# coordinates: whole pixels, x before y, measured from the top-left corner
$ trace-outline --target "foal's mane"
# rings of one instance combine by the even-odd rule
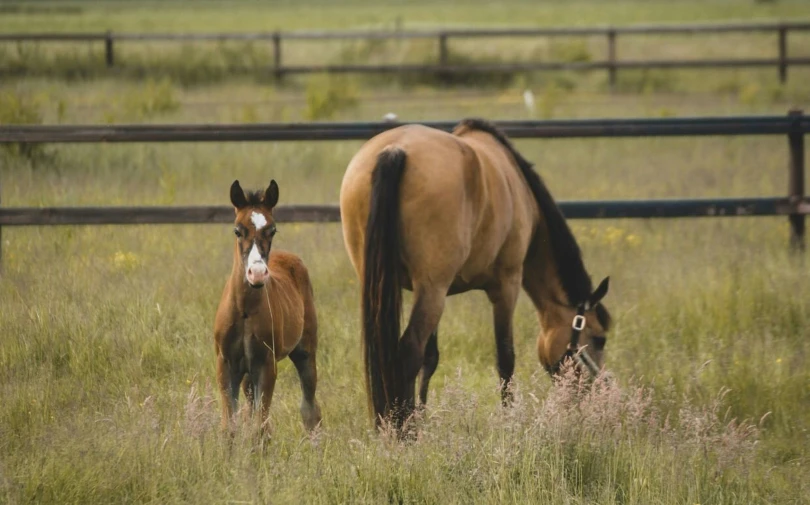
[[[534,170],[533,165],[516,150],[509,139],[491,122],[478,118],[468,118],[461,121],[454,130],[454,135],[460,135],[468,131],[482,131],[494,137],[513,157],[536,200],[547,226],[553,256],[562,287],[568,298],[568,303],[574,306],[587,301],[594,288],[584,265],[580,248],[562,213],[539,174]],[[603,305],[599,304],[595,307],[600,324],[607,329],[611,318]]]
[[[248,205],[253,206],[262,206],[265,192],[264,190],[258,190],[256,191],[246,191],[245,194],[246,200],[247,198]]]

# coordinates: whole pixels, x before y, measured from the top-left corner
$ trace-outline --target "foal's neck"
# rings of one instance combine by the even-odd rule
[[[269,286],[273,281],[272,274],[264,286],[260,288],[254,288],[249,285],[245,278],[245,270],[237,250],[234,256],[234,260],[230,283],[231,287],[231,295],[238,309],[244,315],[250,315],[259,311],[262,306],[267,304],[267,299],[269,295]]]

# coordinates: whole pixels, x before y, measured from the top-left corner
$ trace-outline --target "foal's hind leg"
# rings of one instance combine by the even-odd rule
[[[431,333],[426,345],[424,355],[424,362],[422,366],[420,381],[420,401],[422,405],[426,404],[428,393],[429,383],[438,365],[439,359],[439,353],[437,339],[438,328]]]
[[[316,356],[315,351],[307,351],[300,344],[290,353],[289,357],[294,364],[298,373],[300,381],[302,393],[302,400],[300,410],[303,422],[307,430],[313,430],[321,423],[321,414],[320,407],[315,399],[315,395],[317,384],[317,377]]]
[[[501,391],[502,401],[506,406],[511,400],[511,393],[509,389],[514,370],[515,360],[513,338],[513,315],[520,288],[520,274],[503,280],[500,285],[487,291],[488,298],[493,305],[494,326],[497,352],[497,365],[501,383]]]

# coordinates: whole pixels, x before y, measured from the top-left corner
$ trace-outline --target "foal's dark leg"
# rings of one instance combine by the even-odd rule
[[[244,374],[241,370],[238,365],[230,362],[220,355],[217,360],[217,379],[222,400],[222,425],[223,429],[228,428],[231,419],[237,407],[240,385]]]
[[[513,338],[513,326],[512,322],[516,303],[520,287],[520,279],[518,278],[503,283],[495,289],[486,292],[493,306],[493,311],[497,356],[497,366],[501,382],[501,392],[503,405],[509,404],[512,397],[509,387],[513,376],[515,361]]]
[[[424,356],[424,362],[422,366],[420,382],[420,400],[422,404],[426,404],[428,393],[429,382],[438,365],[439,359],[439,353],[437,339],[438,328],[431,333],[426,346]]]
[[[321,414],[320,407],[316,401],[315,396],[317,385],[317,372],[315,351],[306,351],[300,344],[290,353],[289,357],[295,366],[299,376],[302,393],[302,400],[300,408],[302,419],[307,430],[313,430],[321,423]]]

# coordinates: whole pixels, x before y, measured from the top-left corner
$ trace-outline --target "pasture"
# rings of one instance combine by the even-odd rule
[[[311,272],[320,324],[318,395],[324,423],[317,435],[307,436],[300,422],[298,380],[291,362],[282,361],[270,416],[274,437],[262,443],[247,427],[231,442],[219,431],[219,399],[214,387],[213,315],[232,262],[233,233],[230,225],[37,227],[4,228],[0,308],[0,502],[9,503],[701,503],[806,503],[810,494],[810,272],[806,257],[787,254],[788,225],[785,218],[577,221],[571,223],[594,281],[610,274],[612,287],[605,301],[617,323],[608,337],[606,363],[617,381],[581,398],[570,379],[554,388],[536,357],[537,317],[524,295],[515,316],[516,402],[509,410],[500,406],[491,312],[483,293],[451,297],[439,328],[440,362],[415,440],[405,443],[375,431],[367,413],[360,344],[359,287],[345,251],[339,225],[279,224],[274,246],[300,255]],[[276,84],[243,76],[187,79],[169,71],[141,80],[136,74],[71,76],[41,68],[1,83],[0,120],[60,123],[296,121],[309,119],[374,120],[393,110],[404,122],[481,116],[496,120],[529,117],[520,97],[525,86],[537,95],[536,117],[631,117],[783,113],[793,106],[810,107],[810,70],[792,70],[787,86],[778,86],[776,70],[627,72],[619,94],[604,92],[604,74],[539,74],[474,89],[448,88],[370,78],[303,78]],[[359,142],[42,145],[31,152],[0,148],[0,200],[5,206],[227,204],[229,186],[237,177],[245,188],[259,189],[274,178],[280,185],[280,203],[336,203],[342,175]],[[203,4],[192,14],[180,3],[159,9],[142,4],[70,2],[79,13],[9,11],[0,18],[2,31],[99,29],[222,30],[379,26],[402,15],[406,23],[446,25],[576,24],[810,17],[804,2],[545,2],[474,3],[446,2],[434,9],[424,3],[350,1],[340,8],[309,2]],[[787,148],[784,136],[656,139],[519,140],[514,144],[544,177],[556,199],[588,199],[783,195],[787,184]],[[686,39],[667,48],[695,55],[699,47]]]

